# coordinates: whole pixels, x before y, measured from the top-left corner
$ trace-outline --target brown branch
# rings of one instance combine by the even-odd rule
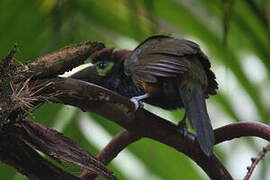
[[[24,142],[16,137],[9,135],[0,135],[0,160],[10,165],[15,168],[20,172],[28,177],[33,180],[49,180],[47,179],[54,180],[82,180],[82,179],[66,172],[46,160],[38,153],[31,148]]]
[[[66,47],[54,52],[44,56],[36,58],[35,60],[28,63],[24,65],[18,66],[14,64],[10,64],[10,68],[5,68],[3,72],[0,71],[0,132],[2,126],[8,122],[10,122],[11,116],[14,120],[18,114],[24,112],[22,110],[23,108],[18,107],[18,103],[11,100],[11,98],[14,93],[12,90],[12,85],[19,86],[24,83],[31,79],[50,77],[55,77],[61,74],[66,71],[68,71],[82,63],[92,54],[100,49],[104,48],[104,44],[97,42],[88,42]],[[8,59],[13,58],[15,50],[13,48],[6,57]],[[24,93],[29,95],[29,100],[33,99],[32,95],[38,96],[34,93]],[[22,89],[25,91],[28,89]]]
[[[183,137],[175,125],[143,109],[140,109],[134,112],[134,104],[130,102],[127,98],[118,95],[108,90],[93,84],[78,80],[70,79],[69,78],[63,79],[58,78],[53,80],[54,84],[52,88],[55,93],[60,90],[65,93],[57,97],[59,99],[56,102],[73,105],[79,107],[85,111],[94,112],[103,116],[117,123],[126,129],[144,137],[147,137],[161,142],[170,146],[192,158],[212,179],[230,179],[232,178],[215,156],[208,158],[202,153],[196,141],[194,135],[190,133],[185,137]],[[243,136],[257,136],[269,140],[269,135],[270,131],[269,126],[257,123],[240,123],[226,126],[215,131],[216,137],[216,144],[226,140]]]
[[[84,62],[89,56],[95,52],[104,48],[104,44],[97,42],[84,42],[86,43],[82,43],[75,45],[69,46],[44,56],[39,57],[33,60],[29,63],[25,65],[19,67],[16,72],[16,78],[15,82],[19,81],[23,79],[32,78],[37,78],[54,77],[72,69],[72,68],[76,67]]]
[[[50,129],[45,126],[35,122],[27,120],[20,121],[20,128],[17,128],[13,135],[18,136],[24,140],[32,144],[35,148],[44,153],[58,160],[65,162],[71,163],[78,166],[86,169],[89,171],[94,172],[107,178],[108,179],[114,180],[116,179],[111,171],[107,170],[104,164],[99,161],[82,148],[76,143],[54,130]]]
[[[124,130],[114,137],[102,151],[96,156],[97,158],[98,159],[106,165],[110,163],[119,153],[129,145],[134,142],[140,139],[140,137],[136,134],[126,130]],[[94,180],[97,176],[97,174],[91,171],[86,170],[79,176],[82,178],[86,180]]]
[[[270,144],[268,145],[265,147],[264,147],[262,151],[258,153],[257,157],[253,158],[251,158],[251,160],[252,164],[248,167],[247,166],[248,171],[245,177],[244,176],[244,180],[249,180],[257,165],[265,156],[270,150]]]
[[[270,126],[267,125],[262,123],[256,122],[242,122],[238,123],[235,123],[224,126],[217,129],[216,128],[214,132],[215,134],[215,144],[218,144],[222,142],[227,141],[232,139],[237,138],[248,136],[254,136],[262,138],[266,140],[270,141]]]
[[[150,138],[158,141],[176,149],[176,150],[185,154],[194,160],[208,175],[211,179],[232,179],[231,175],[227,171],[216,157],[214,156],[210,158],[206,157],[199,147],[198,143],[195,140],[195,136],[189,132],[185,138],[175,125],[143,109],[140,109],[135,112],[135,105],[128,99],[108,90],[93,84],[78,80],[67,78],[56,78],[51,80],[53,85],[48,88],[51,92],[62,92],[62,94],[50,100],[53,101],[76,106],[81,108],[82,110],[97,113],[117,123],[127,130],[135,133],[140,136]]]
[[[52,78],[57,75],[62,73],[83,62],[90,54],[99,49],[103,48],[102,44],[98,43],[86,43],[76,46],[68,47],[54,53],[38,58],[33,62],[17,68],[1,79],[0,90],[6,92],[0,94],[0,99],[1,121],[7,120],[6,123],[10,123],[9,119],[15,119],[22,108],[17,106],[17,103],[10,99],[12,87],[2,88],[10,84],[18,85],[21,81],[29,83],[28,94],[31,94],[31,103],[33,106],[48,100],[54,102],[72,105],[80,108],[85,111],[93,112],[103,116],[112,121],[120,125],[128,131],[136,134],[135,139],[129,138],[122,142],[118,140],[126,136],[119,135],[112,143],[107,146],[109,150],[105,148],[102,152],[99,158],[103,159],[107,163],[113,159],[121,150],[138,137],[147,137],[167,145],[188,156],[198,164],[208,175],[212,179],[232,179],[231,176],[220,162],[215,155],[209,158],[201,151],[197,142],[194,134],[190,133],[184,136],[175,125],[143,109],[139,109],[135,112],[135,105],[128,99],[108,90],[93,84],[78,80],[67,78]],[[265,125],[249,124],[236,124],[217,129],[215,132],[216,136],[216,143],[218,143],[238,137],[251,135],[261,137],[269,140],[269,127]],[[43,83],[48,85],[41,89],[31,87]],[[41,80],[38,78],[46,78],[50,78]],[[35,89],[39,91],[30,92]]]
[[[270,141],[270,127],[262,123],[246,122],[242,122],[240,123],[236,123],[227,125],[222,127],[215,130],[215,136],[216,144],[222,143],[222,142],[236,138],[248,136],[254,136],[262,138]],[[105,148],[101,153],[103,158],[99,158],[100,154],[96,157],[100,160],[105,164],[108,164],[116,155],[116,153],[120,153],[120,151],[118,150],[114,150],[113,148],[109,149]],[[126,139],[125,130],[122,135],[120,134],[113,139],[107,146],[119,146],[118,149],[123,149],[125,148],[121,146],[125,143],[126,147],[130,144],[129,143],[130,139]],[[86,171],[85,170],[81,176],[82,177],[87,180],[91,180],[95,179],[96,175],[92,172]],[[133,139],[133,136],[129,137]],[[118,140],[115,142],[116,138]],[[125,138],[122,138],[123,135]],[[130,142],[131,144],[133,141]],[[105,152],[107,153],[102,153]]]
[[[8,54],[0,65],[4,69],[0,69],[0,133],[3,143],[0,143],[0,160],[16,168],[31,179],[80,179],[63,171],[57,170],[56,166],[46,161],[42,161],[42,157],[35,156],[36,152],[31,148],[24,145],[22,141],[27,141],[41,151],[57,159],[75,164],[79,166],[96,172],[103,175],[109,179],[115,179],[111,172],[107,170],[104,165],[74,143],[69,139],[54,131],[39,124],[28,121],[21,121],[20,125],[14,123],[22,119],[22,115],[30,109],[42,102],[47,101],[47,98],[40,93],[51,84],[46,81],[39,81],[35,80],[34,82],[42,82],[38,84],[33,83],[33,79],[49,77],[54,77],[80,64],[96,51],[105,47],[102,43],[94,42],[87,42],[76,45],[67,47],[50,54],[38,58],[34,61],[22,66],[18,66],[12,61],[15,53],[15,46]],[[9,145],[4,141],[9,139],[14,140],[14,144]],[[28,158],[17,156],[16,154],[26,155]],[[40,159],[40,165],[36,163],[35,158]],[[36,167],[43,167],[37,171]],[[52,97],[58,94],[51,93]],[[32,161],[31,154],[33,157],[33,163],[28,163]],[[10,152],[6,152],[6,149],[10,149]],[[18,128],[20,131],[15,132]],[[55,171],[50,170],[55,168]]]
[[[124,130],[114,137],[110,142],[97,156],[98,159],[102,162],[107,165],[108,164],[124,149],[129,145],[136,141],[140,139],[141,137],[136,134],[126,130]]]

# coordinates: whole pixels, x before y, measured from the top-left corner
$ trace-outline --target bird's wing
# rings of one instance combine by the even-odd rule
[[[196,54],[201,53],[199,45],[191,41],[184,39],[178,39],[168,36],[162,35],[158,35],[156,36],[152,36],[147,39],[140,44],[134,51],[135,52],[140,52],[139,54],[141,55],[155,53],[169,54],[171,55],[180,56]]]
[[[207,94],[216,94],[216,90],[218,87],[214,73],[210,69],[210,63],[207,57],[201,50],[198,44],[188,40],[180,39],[176,39],[169,36],[160,35],[156,36],[153,36],[147,39],[139,45],[127,59],[125,62],[125,70],[127,74],[133,74],[134,79],[138,79],[145,82],[155,83],[158,77],[175,77],[184,73],[190,70],[190,64],[192,60],[197,59],[202,65],[205,71],[207,77],[208,83]]]
[[[140,79],[145,82],[154,83],[156,82],[158,77],[175,77],[188,71],[190,65],[187,59],[183,57],[182,57],[180,61],[180,57],[176,57],[169,54],[162,54],[158,53],[160,54],[151,54],[144,57],[141,57],[141,63],[137,65],[134,68],[133,75],[137,75],[139,79]]]

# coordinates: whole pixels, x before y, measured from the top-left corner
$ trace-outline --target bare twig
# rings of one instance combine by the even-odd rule
[[[246,168],[249,170],[248,171],[245,177],[244,176],[244,180],[249,180],[256,167],[258,164],[265,156],[270,150],[270,144],[268,145],[265,147],[264,147],[262,151],[258,153],[257,157],[253,158],[251,158],[251,162],[252,162],[250,166]]]

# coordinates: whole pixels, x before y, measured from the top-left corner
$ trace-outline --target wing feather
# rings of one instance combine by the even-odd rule
[[[184,73],[185,68],[184,70],[184,68],[179,69],[181,68],[177,68],[169,66],[165,64],[166,65],[162,64],[164,65],[160,64],[162,65],[158,64],[158,65],[153,64],[151,65],[146,65],[145,69],[148,70],[154,70],[158,71],[171,73],[180,74]]]
[[[159,77],[172,77],[180,75],[190,70],[190,61],[194,59],[198,59],[203,66],[207,76],[208,82],[207,94],[216,94],[216,90],[218,87],[214,73],[210,69],[211,66],[207,56],[202,52],[198,44],[188,40],[182,39],[177,39],[169,36],[163,35],[155,35],[157,36],[152,36],[147,39],[140,44],[127,59],[125,62],[125,70],[126,74],[133,74],[144,72],[142,75],[137,74],[136,76],[146,79],[148,78],[142,77],[148,75],[152,82],[154,78],[156,79]],[[139,70],[134,71],[138,66]]]
[[[189,69],[189,64],[188,60],[184,58],[178,59],[175,58],[177,57],[166,55],[148,55],[150,56],[143,57],[143,63],[140,64],[135,67],[135,74],[144,73],[142,74],[147,74],[158,77],[175,77],[188,71]]]
[[[137,72],[135,73],[139,73],[137,75],[138,77],[142,77],[146,75],[148,75],[156,77],[174,77],[178,76],[174,73],[167,72],[151,69],[150,70],[148,69],[149,70],[143,69],[139,69],[135,71]],[[154,78],[149,78],[149,80],[146,80],[148,78],[145,78],[145,81],[147,82],[151,82],[152,84],[152,80],[150,80]]]

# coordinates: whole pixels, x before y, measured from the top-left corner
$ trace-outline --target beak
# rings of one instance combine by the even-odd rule
[[[97,71],[95,66],[91,65],[93,66],[89,66],[75,73],[68,77],[71,78],[77,79],[92,83],[99,85],[102,83],[102,77],[98,75]]]

